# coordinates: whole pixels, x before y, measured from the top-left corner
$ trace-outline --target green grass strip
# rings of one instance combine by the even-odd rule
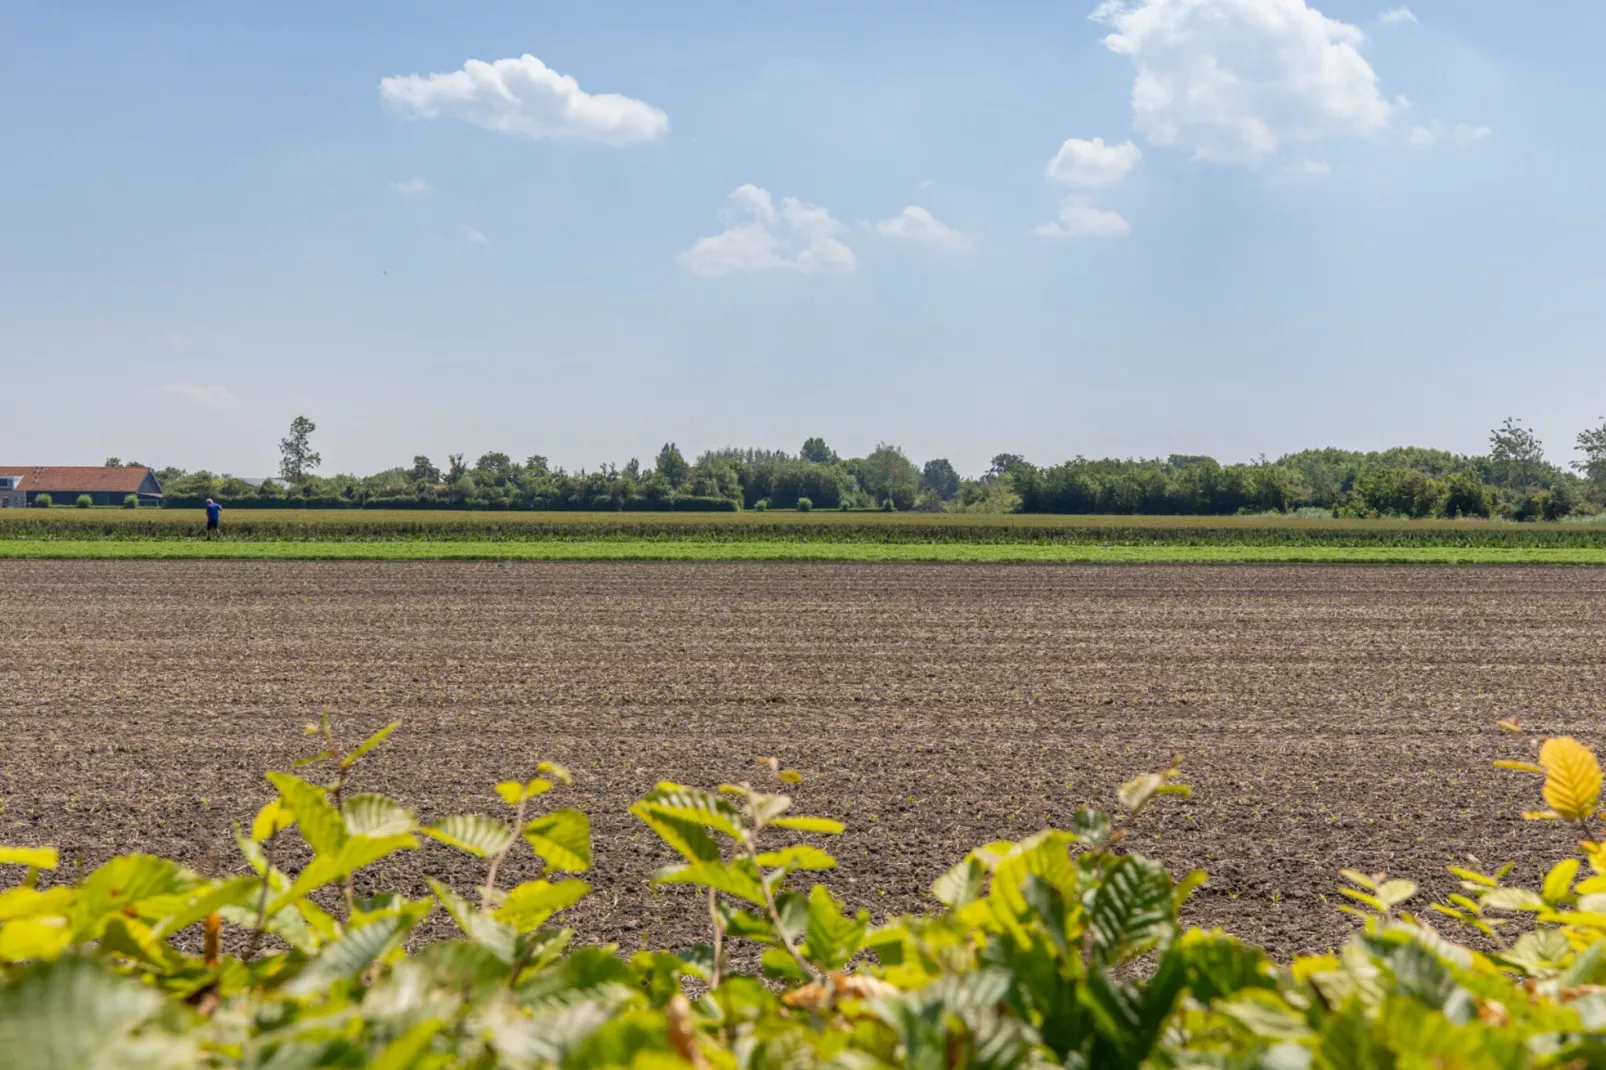
[[[1606,549],[1572,548],[1246,546],[1125,546],[988,543],[883,544],[767,541],[713,542],[697,540],[495,541],[290,542],[45,540],[0,540],[0,558],[138,560],[625,560],[979,562],[1166,562],[1493,564],[1606,565]]]

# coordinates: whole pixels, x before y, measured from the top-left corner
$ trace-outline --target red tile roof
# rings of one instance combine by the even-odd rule
[[[114,467],[12,466],[0,465],[0,475],[22,476],[18,489],[32,492],[63,493],[137,493],[150,470],[144,467]]]

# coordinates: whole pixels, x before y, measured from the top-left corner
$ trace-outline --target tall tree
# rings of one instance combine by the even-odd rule
[[[304,416],[297,416],[291,423],[288,437],[280,441],[281,460],[280,473],[286,480],[299,481],[321,465],[321,456],[310,448],[310,436],[316,429],[316,425]]]
[[[1502,481],[1516,486],[1525,492],[1532,488],[1535,473],[1544,460],[1542,444],[1533,431],[1524,427],[1514,418],[1508,417],[1500,427],[1491,432],[1490,460]]]
[[[871,454],[856,463],[860,483],[880,504],[890,500],[898,510],[907,510],[914,504],[919,485],[919,470],[900,448],[882,442]]]
[[[673,487],[679,488],[685,481],[690,470],[690,466],[674,443],[666,443],[659,452],[655,460],[656,471],[663,475]]]
[[[837,454],[829,448],[822,437],[810,437],[804,442],[800,452],[801,459],[814,463],[835,463],[838,459]]]
[[[408,477],[415,482],[423,482],[432,484],[440,482],[440,473],[427,456],[418,455],[413,458],[412,466],[408,471]]]
[[[961,481],[960,476],[948,460],[939,458],[927,462],[923,468],[921,478],[921,489],[935,493],[942,501],[953,501],[958,497]]]
[[[1606,485],[1606,417],[1602,417],[1601,426],[1581,432],[1577,439],[1577,449],[1583,456],[1583,460],[1573,462],[1572,467],[1594,482]]]

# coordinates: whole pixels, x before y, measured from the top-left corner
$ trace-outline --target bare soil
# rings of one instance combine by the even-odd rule
[[[1534,779],[1489,768],[1492,759],[1527,755],[1494,721],[1515,715],[1534,729],[1606,742],[1606,570],[1324,566],[1009,566],[880,564],[0,562],[0,842],[60,844],[70,871],[129,850],[169,853],[215,874],[240,868],[229,830],[269,797],[263,774],[309,751],[301,727],[327,709],[352,739],[400,716],[406,725],[358,776],[355,789],[387,791],[429,818],[500,806],[490,787],[551,757],[577,773],[568,801],[591,814],[596,840],[595,893],[568,917],[586,940],[685,945],[702,937],[699,909],[683,889],[651,891],[647,877],[669,857],[624,809],[661,777],[708,785],[758,776],[753,758],[773,754],[808,777],[795,792],[800,810],[845,819],[833,890],[880,915],[929,908],[929,883],[972,846],[1067,820],[1079,802],[1111,803],[1118,782],[1181,753],[1196,796],[1143,817],[1134,845],[1178,869],[1204,867],[1212,878],[1190,907],[1191,920],[1263,942],[1278,956],[1329,948],[1351,930],[1332,893],[1341,866],[1414,877],[1436,893],[1453,888],[1442,867],[1468,854],[1527,873],[1569,848],[1566,831],[1519,820],[1539,799]],[[471,888],[480,864],[431,843],[387,874],[416,893],[426,872]],[[534,876],[532,862],[505,870],[514,880]]]

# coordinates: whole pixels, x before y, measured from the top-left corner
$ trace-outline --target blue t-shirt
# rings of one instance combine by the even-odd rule
[[[218,503],[213,502],[206,505],[206,510],[208,522],[214,524],[218,522],[220,517],[221,507]]]

